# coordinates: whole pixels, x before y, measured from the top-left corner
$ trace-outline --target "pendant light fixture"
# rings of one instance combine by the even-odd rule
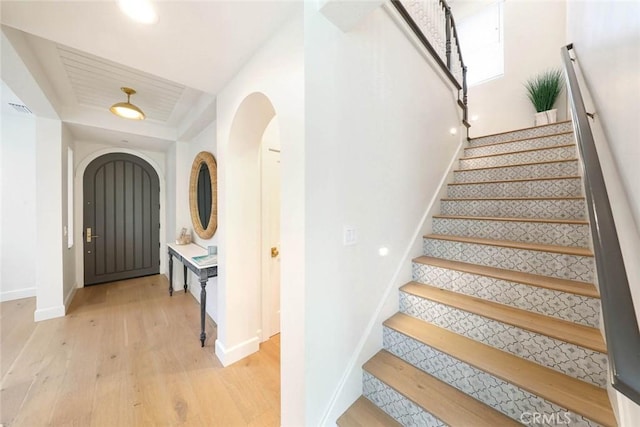
[[[126,87],[121,87],[121,89],[127,96],[127,102],[120,102],[115,104],[110,107],[110,111],[114,114],[120,117],[133,120],[141,120],[145,119],[145,115],[140,108],[130,103],[130,96],[135,94],[136,92],[134,89]]]

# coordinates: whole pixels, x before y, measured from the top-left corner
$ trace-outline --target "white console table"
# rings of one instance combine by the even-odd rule
[[[173,293],[173,257],[177,258],[183,264],[184,286],[185,294],[187,291],[187,269],[191,270],[197,275],[200,282],[201,288],[200,309],[201,307],[201,333],[200,335],[201,345],[203,348],[206,337],[205,326],[206,290],[206,286],[208,278],[217,276],[218,267],[216,262],[212,262],[204,265],[196,263],[192,257],[207,255],[207,250],[195,244],[180,245],[168,243],[169,267],[169,293],[171,297]]]

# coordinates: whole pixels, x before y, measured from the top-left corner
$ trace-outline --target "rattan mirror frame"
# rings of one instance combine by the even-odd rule
[[[189,189],[189,199],[191,218],[194,230],[199,237],[205,239],[210,239],[215,233],[217,229],[217,164],[214,156],[210,152],[202,151],[196,155],[192,165]],[[202,164],[205,164],[208,168],[211,181],[212,201],[211,212],[209,222],[207,228],[204,228],[200,220],[198,208],[197,185],[199,172]]]

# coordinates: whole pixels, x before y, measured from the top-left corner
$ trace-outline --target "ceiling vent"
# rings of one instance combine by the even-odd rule
[[[28,109],[25,105],[12,103],[7,103],[17,111],[23,113],[32,114],[31,110]]]

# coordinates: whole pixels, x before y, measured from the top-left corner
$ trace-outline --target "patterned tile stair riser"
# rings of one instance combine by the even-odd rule
[[[528,311],[592,327],[599,327],[600,307],[599,299],[527,285],[489,277],[414,262],[412,267],[413,273],[413,280],[417,282],[503,304]]]
[[[513,248],[427,238],[423,238],[423,255],[464,262],[517,271],[590,283],[594,283],[594,257],[562,254],[542,251]]]
[[[539,148],[543,148],[556,146],[569,145],[574,143],[573,132],[547,136],[501,143],[475,147],[469,147],[464,149],[464,157],[474,157],[491,155]]]
[[[474,169],[488,167],[506,166],[540,162],[547,161],[553,161],[568,160],[577,158],[577,153],[575,144],[571,145],[538,150],[496,155],[492,156],[466,159],[462,158],[459,162],[459,170]]]
[[[477,198],[500,197],[576,197],[582,195],[582,183],[580,178],[554,178],[554,179],[519,181],[511,181],[487,183],[479,183],[449,184],[446,195],[450,198]]]
[[[586,205],[571,121],[555,124],[471,139],[447,192],[447,197],[440,201],[440,213],[433,218],[432,233],[423,238],[423,256],[415,258],[412,264],[413,282],[403,285],[399,293],[400,312],[385,321],[383,327],[383,348],[413,366],[397,365],[395,371],[381,370],[372,360],[383,363],[379,353],[366,363],[363,375],[363,395],[405,426],[441,426],[446,424],[428,411],[447,419],[424,390],[437,390],[416,368],[459,390],[517,422],[533,426],[568,424],[572,427],[594,427],[616,423],[607,398],[608,364],[604,343],[599,333],[600,303],[594,283],[594,259],[590,251],[590,231],[586,220]],[[526,414],[562,415],[558,422],[523,419]],[[395,381],[401,372],[416,380],[410,383]],[[457,397],[455,413],[470,412]]]
[[[400,312],[420,319],[507,352],[600,387],[605,387],[607,379],[607,358],[606,354],[601,353],[540,334],[502,323],[479,315],[454,308],[410,294],[400,292]]]
[[[515,218],[581,219],[585,219],[586,213],[586,207],[584,198],[565,199],[499,200],[495,199],[483,200],[478,199],[466,200],[445,199],[441,200],[441,214],[446,215]]]
[[[539,163],[528,165],[518,165],[496,168],[458,171],[454,171],[454,183],[473,182],[480,182],[502,180],[509,180],[533,178],[563,177],[570,176],[579,176],[578,160],[570,160],[547,163]]]
[[[483,220],[444,218],[435,217],[433,221],[433,233],[436,234],[486,238],[491,239],[545,244],[552,245],[580,247],[588,247],[590,243],[588,224],[575,224],[517,221]]]
[[[363,395],[373,402],[386,413],[405,426],[446,427],[444,423],[404,396],[374,376],[363,370]]]
[[[445,382],[514,419],[520,422],[523,414],[539,413],[544,414],[567,414],[571,420],[570,427],[597,427],[598,424],[516,386],[506,381],[491,375],[464,362],[430,347],[390,328],[383,327],[383,345],[386,350],[424,371]]]
[[[569,121],[553,124],[554,125],[536,127],[518,130],[494,135],[490,135],[474,138],[471,139],[469,146],[478,146],[488,144],[493,144],[507,141],[555,134],[572,131],[573,130],[572,123]]]

